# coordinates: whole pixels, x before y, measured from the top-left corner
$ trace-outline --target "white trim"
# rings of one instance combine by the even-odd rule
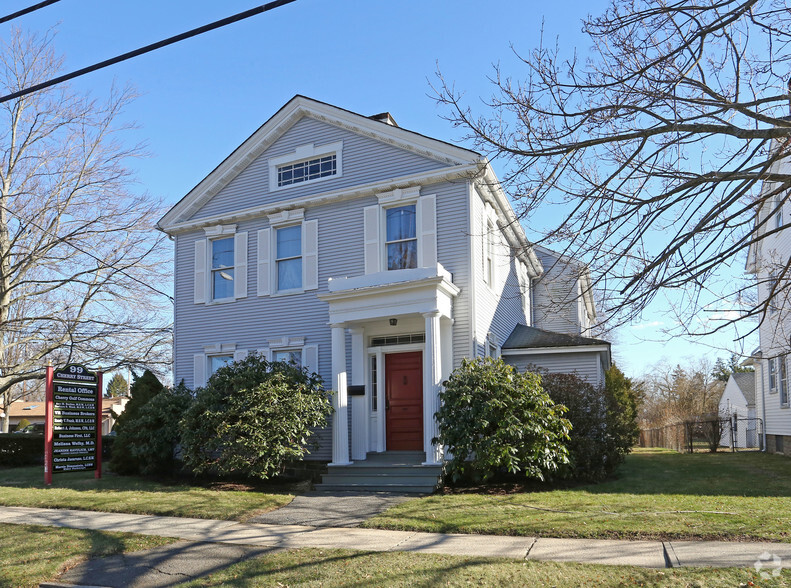
[[[297,147],[293,152],[280,156],[269,158],[268,162],[269,176],[269,186],[270,192],[287,189],[299,185],[311,184],[322,181],[338,178],[342,176],[342,160],[343,140],[316,147],[312,143]],[[326,176],[294,182],[282,186],[278,184],[278,168],[285,165],[291,165],[314,159],[324,157],[335,154],[336,160],[335,173]]]
[[[275,228],[281,228],[288,225],[294,225],[304,221],[304,208],[293,208],[290,209],[267,215],[270,227]]]
[[[263,217],[277,212],[300,207],[308,208],[315,206],[373,196],[381,192],[401,188],[407,188],[416,184],[428,184],[461,178],[468,179],[481,171],[481,164],[476,163],[417,173],[355,187],[334,190],[311,196],[302,197],[271,204],[252,207],[234,212],[219,214],[197,220],[167,223],[163,222],[170,213],[158,222],[157,227],[169,234],[174,234],[189,231],[216,224],[222,221],[241,221]]]
[[[196,212],[213,196],[232,181],[235,177],[267,149],[303,116],[339,127],[359,135],[376,139],[387,144],[451,165],[460,165],[482,161],[477,153],[409,131],[373,120],[367,117],[301,96],[296,96],[258,129],[197,185],[159,221],[158,226],[165,227],[177,223],[179,219],[188,218]]]
[[[384,208],[389,208],[416,203],[420,196],[421,185],[418,185],[403,189],[398,188],[388,192],[384,192],[376,194],[380,206]]]
[[[224,225],[216,225],[203,227],[206,237],[210,238],[214,238],[222,236],[230,236],[235,234],[237,229],[237,224],[228,224]]]
[[[579,345],[581,346],[561,347],[548,347],[538,348],[516,349],[502,349],[500,353],[504,356],[535,355],[537,354],[550,353],[554,354],[559,353],[604,352],[610,351],[608,345],[593,345],[589,346]]]

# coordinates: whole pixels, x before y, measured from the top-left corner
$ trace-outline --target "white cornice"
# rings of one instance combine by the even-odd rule
[[[279,138],[302,117],[309,117],[394,146],[450,165],[465,165],[481,159],[476,153],[396,127],[326,104],[300,96],[296,96],[255,132],[160,219],[158,226],[165,230],[189,218]]]
[[[216,215],[197,220],[163,225],[164,216],[158,227],[169,234],[175,234],[198,229],[220,223],[235,222],[262,217],[297,208],[304,208],[370,196],[389,191],[462,178],[472,179],[480,170],[480,163],[472,164],[419,173],[357,187],[334,190],[307,197],[293,199]]]
[[[605,352],[609,353],[610,349],[608,345],[581,345],[579,346],[557,347],[523,348],[515,349],[501,349],[501,355],[507,356],[530,355],[543,354],[547,353],[551,354],[562,353],[600,352]]]

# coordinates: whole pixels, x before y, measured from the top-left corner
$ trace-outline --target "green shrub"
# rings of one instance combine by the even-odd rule
[[[31,424],[29,420],[25,418],[23,418],[18,424],[15,430],[19,431],[23,429]]]
[[[610,475],[620,465],[635,442],[638,434],[636,400],[629,380],[613,365],[605,374],[605,388],[595,388],[574,374],[542,374],[542,385],[553,401],[568,407],[566,417],[572,424],[568,446],[570,461],[557,472],[558,477],[583,481],[598,481]]]
[[[193,396],[190,390],[183,383],[172,389],[164,387],[135,412],[134,419],[127,418],[116,437],[111,466],[116,473],[125,474],[159,475],[170,474],[179,468],[173,455],[180,440],[179,421],[192,402]]]
[[[324,426],[332,410],[328,393],[323,389],[320,377],[294,365],[281,362],[269,362],[255,354],[219,369],[211,376],[206,387],[197,389],[195,402],[187,412],[181,422],[183,460],[196,473],[208,473],[226,475],[239,475],[264,479],[269,478],[281,472],[285,462],[301,459],[308,451],[308,440],[312,428]]]
[[[532,373],[520,373],[499,359],[485,358],[465,361],[453,372],[440,393],[441,407],[436,416],[439,427],[439,438],[434,439],[449,449],[450,458],[446,465],[447,472],[455,482],[463,478],[486,480],[503,471],[514,473],[522,472],[525,476],[543,479],[544,473],[554,471],[568,460],[565,443],[568,439],[569,423],[563,416],[566,408],[556,405],[542,389],[540,375]]]

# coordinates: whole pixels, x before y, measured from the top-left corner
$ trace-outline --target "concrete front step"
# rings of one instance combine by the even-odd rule
[[[438,487],[442,470],[441,466],[426,466],[421,464],[426,455],[422,452],[385,452],[383,453],[369,453],[366,460],[361,460],[345,466],[331,466],[327,474],[322,476],[322,483],[317,485],[317,489],[326,490],[354,490],[431,493]]]

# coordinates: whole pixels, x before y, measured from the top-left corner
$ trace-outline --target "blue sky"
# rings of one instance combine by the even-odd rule
[[[493,93],[488,77],[495,62],[517,79],[522,71],[510,45],[524,54],[538,44],[543,26],[545,40],[559,38],[561,48],[584,56],[589,46],[580,32],[581,20],[588,12],[599,13],[605,5],[603,1],[538,3],[512,0],[392,2],[352,0],[298,0],[292,4],[72,81],[75,88],[91,92],[98,98],[106,95],[111,84],[134,86],[141,96],[123,114],[139,126],[126,137],[130,143],[145,142],[150,157],[132,162],[142,189],[173,204],[296,93],[305,95],[366,115],[389,110],[400,126],[447,141],[459,141],[462,133],[441,117],[448,112],[431,98],[436,67],[474,104]],[[124,1],[64,0],[12,23],[29,31],[57,30],[55,47],[65,58],[64,70],[70,71],[256,6],[261,0]],[[616,338],[616,358],[629,375],[638,375],[663,357],[674,363],[687,357],[727,355],[719,348],[733,346],[727,334],[707,339],[702,346],[680,341],[649,343],[643,339],[662,339],[660,329],[673,323],[662,303],[640,324],[624,326]],[[33,4],[33,0],[4,1],[3,15]],[[7,36],[10,24],[0,26],[0,34]]]

